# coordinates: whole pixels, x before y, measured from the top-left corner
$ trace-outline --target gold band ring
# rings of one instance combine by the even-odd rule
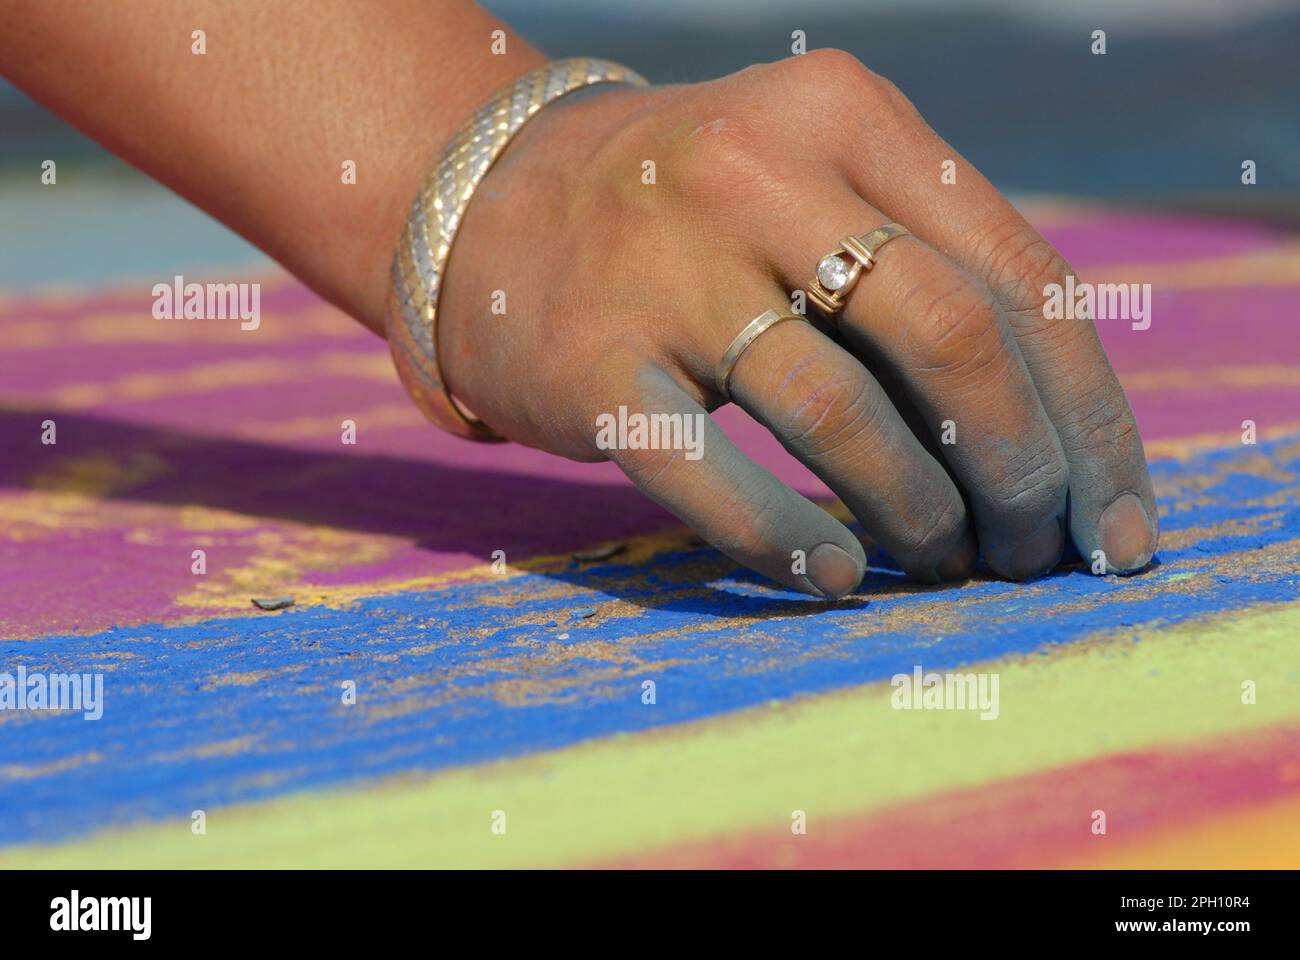
[[[721,395],[730,399],[728,384],[732,372],[741,355],[759,336],[775,324],[788,320],[798,320],[807,322],[805,318],[791,313],[781,313],[774,309],[769,309],[754,319],[734,338],[716,367],[715,379],[717,390]]]
[[[878,250],[891,240],[910,233],[906,228],[896,223],[890,223],[859,236],[844,237],[839,249],[828,254],[819,261],[814,278],[808,291],[809,298],[826,314],[834,316],[841,310],[848,295],[853,289],[862,273],[871,269],[874,265]]]

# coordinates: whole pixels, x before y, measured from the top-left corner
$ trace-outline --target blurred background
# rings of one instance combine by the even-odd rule
[[[1218,213],[1293,226],[1300,223],[1300,4],[1294,0],[714,0],[491,0],[485,4],[552,55],[598,55],[625,62],[659,82],[701,80],[789,55],[793,30],[804,30],[808,48],[835,46],[849,50],[902,87],[936,129],[1003,189],[1016,197],[1047,194],[1107,200],[1124,205]],[[0,287],[17,289],[85,283],[188,268],[257,265],[260,254],[216,223],[132,170],[0,81]],[[59,157],[59,191],[41,192],[39,162]],[[1239,185],[1243,159],[1257,161],[1259,185],[1247,191]],[[1091,54],[1091,33],[1106,30],[1107,54]]]

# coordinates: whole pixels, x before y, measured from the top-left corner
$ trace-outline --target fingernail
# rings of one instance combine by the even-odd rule
[[[1031,579],[1044,575],[1056,566],[1062,555],[1064,548],[1064,533],[1061,518],[1052,518],[1019,544],[1011,553],[1011,568],[1009,572],[1014,578],[1021,580]]]
[[[973,537],[964,537],[962,544],[954,550],[937,565],[936,572],[941,581],[952,581],[965,579],[969,577],[978,559],[978,548]]]
[[[862,573],[857,562],[845,551],[834,543],[827,542],[818,545],[809,554],[807,572],[809,581],[828,598],[835,599],[845,596],[860,584]]]
[[[1140,499],[1132,493],[1124,493],[1115,499],[1104,511],[1099,522],[1099,538],[1108,567],[1117,571],[1126,572],[1139,569],[1149,562],[1155,550],[1155,539],[1153,525]]]

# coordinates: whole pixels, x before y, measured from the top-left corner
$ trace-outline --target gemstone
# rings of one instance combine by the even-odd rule
[[[843,256],[833,254],[827,256],[820,261],[817,268],[817,277],[822,286],[832,292],[840,290],[848,282],[851,271],[851,265]]]

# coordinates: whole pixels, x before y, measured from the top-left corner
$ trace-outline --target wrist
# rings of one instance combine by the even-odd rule
[[[392,287],[385,318],[390,347],[401,379],[415,402],[431,421],[451,433],[474,439],[501,439],[481,418],[467,412],[453,398],[445,376],[440,338],[441,296],[450,254],[457,242],[462,222],[477,196],[482,183],[520,133],[536,123],[554,102],[592,85],[627,82],[644,85],[643,79],[620,65],[596,59],[578,58],[550,62],[495,93],[453,137],[450,144],[422,181],[395,247],[391,271]],[[504,208],[503,226],[520,222],[512,203]]]
[[[386,305],[390,289],[393,248],[421,183],[460,130],[492,95],[548,61],[544,55],[516,37],[508,38],[510,55],[479,57],[474,67],[451,84],[429,85],[421,97],[404,99],[399,121],[390,121],[393,160],[371,199],[372,216],[366,220],[366,269],[358,274],[365,277],[365,288],[358,291],[359,303],[350,311],[376,332],[384,332]]]

